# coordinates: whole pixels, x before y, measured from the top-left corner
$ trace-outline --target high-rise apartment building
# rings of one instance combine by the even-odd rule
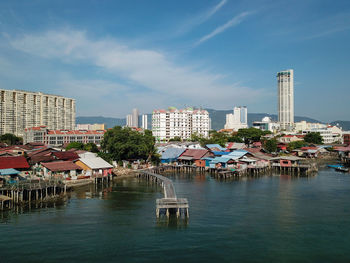
[[[6,90],[0,89],[0,134],[11,133],[20,136],[24,136],[24,130],[27,128],[39,126],[47,126],[48,129],[68,129],[73,130],[75,127],[75,119],[76,111],[75,100],[73,99],[60,96],[46,94],[39,92],[33,92],[17,90]]]
[[[176,137],[180,137],[182,139],[190,139],[192,134],[196,134],[205,137],[209,137],[209,131],[211,127],[211,123],[208,111],[204,110],[198,110],[190,108],[182,109],[170,108],[167,110],[154,110],[152,116],[152,129],[153,135],[157,141],[167,141],[172,138]]]
[[[148,129],[148,116],[145,114],[143,114],[142,117],[142,124],[141,128],[145,130]]]
[[[139,117],[139,112],[137,108],[134,108],[132,111],[132,127],[138,128],[139,127],[139,123],[138,119]]]
[[[233,131],[237,131],[240,129],[244,128],[248,128],[247,111],[247,107],[245,106],[241,106],[237,107],[234,107],[233,112],[232,114],[227,114],[226,117],[226,123],[224,127],[226,129],[232,129]]]
[[[126,126],[128,127],[132,127],[132,115],[130,114],[129,113],[126,117]]]
[[[282,71],[277,73],[278,97],[278,121],[281,125],[281,129],[289,131],[293,129],[294,123],[294,75],[293,70]]]

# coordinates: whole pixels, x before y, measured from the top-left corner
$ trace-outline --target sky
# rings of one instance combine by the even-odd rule
[[[248,1],[230,0],[161,0],[157,1],[127,0],[122,1],[94,0],[74,1],[66,0],[34,0],[28,1],[0,0],[0,88],[35,91],[75,98],[77,105],[77,116],[125,117],[135,106],[142,113],[149,113],[153,110],[173,106],[180,108],[191,106],[216,109],[231,109],[235,106],[246,105],[251,113],[277,113],[277,89],[276,72],[294,68],[295,96],[295,115],[311,117],[326,122],[337,120],[350,120],[350,92],[349,81],[345,77],[350,71],[350,0],[299,0],[290,1],[252,0]]]

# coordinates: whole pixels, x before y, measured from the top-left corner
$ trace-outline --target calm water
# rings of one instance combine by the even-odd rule
[[[328,170],[321,170],[317,176],[309,178],[298,178],[287,176],[268,176],[237,181],[218,181],[206,175],[173,176],[178,196],[188,198],[190,205],[190,218],[188,222],[174,220],[157,222],[155,215],[155,199],[162,197],[160,189],[134,179],[126,179],[101,192],[89,187],[72,195],[68,202],[47,208],[35,209],[21,213],[4,213],[0,215],[0,262],[166,262],[350,262],[350,174],[344,174]]]

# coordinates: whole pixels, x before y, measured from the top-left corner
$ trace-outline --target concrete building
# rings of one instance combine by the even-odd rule
[[[196,134],[200,136],[207,137],[209,136],[209,131],[211,127],[211,123],[208,111],[204,110],[199,110],[191,108],[182,109],[170,108],[167,110],[154,110],[152,117],[152,131],[157,141],[167,141],[172,138],[179,137],[185,140],[190,139],[192,134]]]
[[[105,124],[77,124],[75,129],[78,130],[105,130]]]
[[[259,129],[263,131],[270,131],[273,133],[275,133],[280,130],[280,124],[277,122],[271,121],[273,120],[269,117],[264,117],[261,121],[257,121],[253,122],[253,127]]]
[[[99,145],[104,136],[105,130],[98,130],[92,131],[86,130],[82,131],[74,130],[50,130],[45,126],[38,127],[34,127],[25,129],[23,140],[24,144],[29,143],[41,143],[46,144],[52,146],[62,146],[63,144],[67,144],[71,142],[92,143]]]
[[[281,129],[289,131],[293,129],[294,123],[294,74],[293,70],[282,71],[277,73],[278,98],[278,121],[281,125]]]
[[[350,131],[344,131],[342,137],[343,135],[343,143],[347,145],[350,145]]]
[[[324,128],[318,128],[307,130],[303,130],[302,133],[303,134],[305,135],[312,132],[319,132],[323,139],[323,143],[328,144],[338,143],[342,143],[343,142],[342,131],[339,127],[335,126],[328,126]]]
[[[129,113],[126,117],[126,126],[128,127],[132,127],[132,115],[130,114]]]
[[[17,90],[8,90],[0,89],[0,134],[11,133],[20,136],[24,136],[24,130],[27,128],[45,125],[50,129],[69,129],[71,130],[75,128],[75,121],[76,111],[75,100],[73,99],[60,96],[46,94],[39,92],[33,92]]]
[[[244,128],[248,128],[247,111],[247,107],[245,106],[242,106],[238,107],[234,107],[233,112],[232,114],[227,114],[226,117],[226,123],[224,127],[224,129],[232,129],[233,131],[237,131],[240,129]]]
[[[327,126],[326,124],[318,123],[312,123],[304,121],[300,121],[302,122],[296,122],[294,125],[294,130],[297,132],[305,130],[319,129],[326,128]]]
[[[143,114],[142,117],[142,124],[141,128],[144,130],[148,129],[148,116],[145,114]]]
[[[139,123],[138,119],[139,117],[139,113],[138,109],[134,108],[132,111],[132,127],[136,127],[137,128],[139,127]]]

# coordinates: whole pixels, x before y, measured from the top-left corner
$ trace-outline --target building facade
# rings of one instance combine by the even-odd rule
[[[342,131],[339,127],[333,126],[327,126],[329,127],[311,129],[307,130],[303,130],[302,133],[303,134],[305,135],[312,132],[315,133],[320,133],[320,134],[323,139],[323,143],[326,144],[341,143],[343,142]]]
[[[93,143],[99,145],[104,136],[105,130],[94,130],[96,131],[88,130],[50,130],[45,126],[41,126],[39,127],[34,127],[25,129],[23,140],[24,144],[32,142],[39,143],[43,143],[52,146],[61,146],[73,142],[80,142],[85,144],[88,143]]]
[[[105,124],[77,124],[75,129],[78,130],[105,130]]]
[[[227,114],[226,117],[226,123],[224,127],[224,129],[232,129],[233,131],[237,131],[240,129],[244,128],[248,128],[247,111],[247,107],[245,106],[241,106],[237,107],[234,107],[233,112],[232,114]]]
[[[142,117],[142,124],[141,128],[144,130],[148,129],[148,116],[145,114],[143,114]]]
[[[46,125],[50,129],[74,129],[75,125],[76,107],[74,99],[62,97],[63,96],[50,95],[39,92],[33,92],[17,90],[6,90],[0,89],[0,134],[11,133],[20,136],[24,136],[24,130],[27,128]]]
[[[197,110],[192,108],[180,109],[173,108],[169,108],[169,110],[154,110],[152,116],[152,129],[153,135],[157,141],[167,141],[175,137],[179,137],[184,140],[190,139],[192,134],[196,134],[205,137],[209,137],[209,131],[211,127],[211,122],[208,111],[204,110]]]
[[[293,129],[294,123],[294,70],[288,70],[282,71],[277,73],[278,98],[278,121],[281,125],[281,129],[289,131]]]
[[[259,129],[263,131],[270,131],[273,133],[275,133],[280,130],[280,124],[277,122],[271,121],[273,120],[269,117],[264,117],[261,121],[257,121],[253,122],[253,126],[254,128]]]
[[[139,126],[139,120],[138,122],[139,117],[139,113],[138,109],[134,108],[132,111],[132,127],[134,127],[138,128]]]

